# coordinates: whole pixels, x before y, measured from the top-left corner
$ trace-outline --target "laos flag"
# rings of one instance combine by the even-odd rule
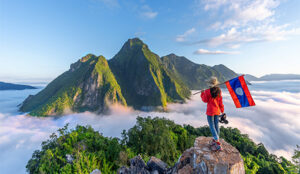
[[[238,77],[237,77],[226,82],[225,83],[230,94],[234,102],[236,107],[238,108],[251,106],[255,106],[255,103],[249,91],[243,75]]]

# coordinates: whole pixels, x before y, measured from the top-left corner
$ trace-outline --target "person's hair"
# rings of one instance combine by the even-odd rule
[[[211,88],[210,87],[210,91],[212,98],[216,98],[220,96],[221,92],[221,91],[220,87],[216,86]]]

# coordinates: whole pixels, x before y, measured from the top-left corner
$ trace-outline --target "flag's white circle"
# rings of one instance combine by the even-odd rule
[[[236,94],[242,96],[243,95],[243,91],[241,87],[237,87],[239,88],[235,88],[237,89],[235,90]]]

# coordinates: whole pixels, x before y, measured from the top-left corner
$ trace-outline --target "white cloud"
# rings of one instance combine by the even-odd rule
[[[240,44],[255,42],[276,41],[285,40],[294,35],[300,35],[300,28],[290,28],[290,26],[286,24],[286,25],[275,26],[266,24],[268,25],[252,26],[250,26],[246,28],[238,30],[235,27],[231,28],[226,32],[218,36],[213,37],[213,38],[202,40],[195,43],[202,43],[215,47],[220,46],[224,46],[224,45],[230,48],[238,48]]]
[[[143,12],[142,15],[143,16],[147,18],[152,19],[156,17],[158,13],[156,12],[149,11],[147,12]]]
[[[198,95],[193,97],[185,104],[172,104],[168,106],[170,112],[142,112],[120,106],[113,106],[111,114],[99,116],[88,112],[79,114],[73,114],[57,118],[40,118],[27,116],[18,114],[16,106],[29,94],[34,94],[39,90],[27,90],[23,91],[0,91],[1,98],[0,99],[0,163],[1,172],[6,173],[25,173],[25,165],[30,158],[34,150],[40,149],[41,142],[47,140],[50,134],[54,132],[69,122],[72,128],[77,124],[84,125],[91,125],[96,130],[102,132],[104,136],[120,137],[121,130],[130,128],[135,124],[137,116],[165,117],[174,121],[178,124],[189,124],[196,127],[207,125],[207,122],[205,113],[206,107]],[[261,142],[266,146],[269,151],[278,155],[283,155],[288,158],[291,157],[294,148],[300,141],[300,99],[299,82],[287,82],[283,83],[269,82],[267,83],[261,82],[249,87],[254,99],[256,103],[255,107],[236,109],[228,93],[224,89],[223,94],[225,108],[229,121],[229,126],[238,128],[241,132],[246,134],[257,143]],[[283,89],[293,91],[293,93],[289,92],[282,92]]]
[[[209,55],[226,54],[237,54],[240,52],[235,52],[221,51],[220,50],[212,51],[204,49],[199,49],[195,51],[194,54],[200,55],[204,54]]]
[[[193,34],[196,30],[195,28],[190,28],[192,29],[187,30],[184,34],[180,35],[177,36],[176,39],[177,42],[182,42],[186,41],[186,39],[189,35]]]
[[[204,7],[205,10],[217,9],[221,6],[229,2],[227,1],[229,0],[206,0],[202,1],[198,1],[198,3],[201,2],[199,3],[204,3],[205,6]]]
[[[154,19],[158,14],[159,13],[154,11],[147,5],[143,5],[141,8],[141,10],[140,15],[144,18],[150,19]]]
[[[280,4],[278,0],[207,0],[199,2],[201,5],[204,4],[204,11],[221,12],[222,16],[219,18],[223,21],[218,21],[212,26],[215,28],[226,28],[243,26],[253,22],[257,22],[262,21],[269,19],[274,16],[276,7]]]
[[[209,21],[213,21],[209,28],[221,32],[221,34],[205,39],[203,39],[198,42],[191,41],[190,43],[196,43],[205,44],[213,47],[224,46],[235,49],[246,43],[278,41],[285,40],[294,35],[300,35],[300,27],[294,27],[288,24],[283,24],[279,25],[275,23],[276,15],[276,9],[280,4],[280,0],[203,0],[201,1],[197,1],[198,9],[203,10],[210,15]]]

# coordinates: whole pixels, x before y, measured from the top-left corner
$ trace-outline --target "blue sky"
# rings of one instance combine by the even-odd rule
[[[128,38],[139,37],[149,46],[151,50],[161,56],[173,53],[184,56],[197,63],[210,65],[223,64],[239,73],[248,73],[258,76],[271,73],[295,73],[300,74],[300,11],[300,0],[163,0],[74,0],[0,0],[0,81],[21,81],[26,79],[35,80],[51,80],[68,69],[69,65],[88,53],[92,53],[96,55],[102,55],[109,59],[115,55]]]

